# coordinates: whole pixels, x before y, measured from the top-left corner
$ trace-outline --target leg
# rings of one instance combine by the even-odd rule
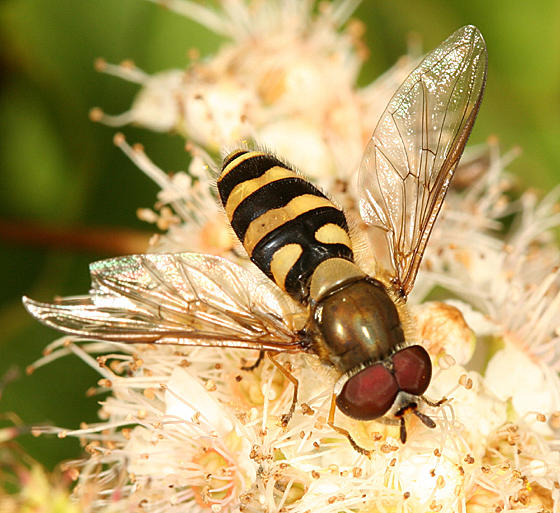
[[[245,371],[252,371],[254,370],[258,367],[262,360],[264,356],[265,351],[261,349],[259,352],[258,358],[257,359],[253,364],[249,365],[245,365],[241,366],[241,369]]]
[[[293,384],[294,388],[293,396],[291,405],[289,410],[287,414],[282,415],[281,420],[282,427],[286,427],[290,420],[295,410],[297,402],[299,382],[284,366],[275,360],[276,355],[267,350],[266,355],[279,371]]]
[[[338,433],[344,435],[348,440],[353,448],[359,453],[368,457],[372,456],[371,455],[371,451],[363,448],[358,445],[352,437],[348,431],[340,427],[334,425],[334,417],[336,409],[336,396],[334,393],[332,396],[330,409],[329,413],[329,417],[327,423],[330,427]]]
[[[428,399],[424,396],[420,396],[420,399],[428,405],[432,407],[438,407],[447,402],[449,400],[445,397],[435,402]]]

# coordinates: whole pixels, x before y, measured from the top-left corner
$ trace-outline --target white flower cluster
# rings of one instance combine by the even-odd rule
[[[251,372],[240,369],[258,355],[233,349],[138,346],[60,339],[38,365],[72,351],[101,372],[98,392],[108,391],[102,402],[100,423],[69,432],[58,430],[59,436],[80,436],[90,458],[69,464],[80,471],[75,494],[85,511],[212,512],[270,512],[319,513],[397,511],[447,512],[560,511],[560,384],[558,379],[560,322],[560,253],[551,230],[560,224],[555,193],[538,202],[531,192],[512,200],[511,183],[504,171],[512,155],[500,155],[495,140],[465,155],[430,241],[410,304],[422,341],[434,360],[435,373],[426,395],[435,399],[447,396],[448,402],[429,411],[438,426],[430,431],[417,419],[410,419],[408,443],[401,445],[397,426],[347,419],[338,411],[336,420],[362,446],[372,450],[371,458],[360,454],[326,424],[335,377],[311,355],[280,356],[300,383],[298,408],[286,428],[278,421],[290,405],[293,385],[266,359]],[[352,179],[364,146],[389,98],[412,66],[412,59],[404,59],[370,86],[357,88],[356,79],[364,51],[360,22],[348,20],[357,2],[346,0],[321,5],[296,0],[260,2],[226,1],[216,10],[185,0],[166,0],[165,5],[204,24],[230,39],[216,55],[180,70],[148,76],[131,65],[99,64],[103,70],[140,83],[142,88],[129,112],[112,118],[95,109],[91,117],[110,124],[133,122],[154,130],[178,131],[188,139],[193,158],[189,171],[169,177],[153,164],[140,147],[129,146],[120,134],[115,141],[161,188],[157,208],[139,213],[165,231],[153,244],[153,251],[197,251],[244,259],[213,196],[211,154],[249,138],[293,163],[345,207],[367,249],[367,228],[358,221]]]

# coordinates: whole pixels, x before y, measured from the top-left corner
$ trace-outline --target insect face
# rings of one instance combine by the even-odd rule
[[[347,415],[358,420],[372,420],[387,414],[396,402],[399,391],[412,396],[421,396],[427,389],[431,379],[432,369],[431,362],[428,354],[422,346],[412,345],[397,352],[385,360],[368,366],[358,372],[347,379],[337,396],[336,403],[340,410]],[[409,398],[405,398],[405,407],[412,404]]]

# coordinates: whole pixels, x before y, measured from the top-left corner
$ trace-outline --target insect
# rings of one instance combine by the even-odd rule
[[[294,385],[293,401],[284,422],[292,415],[297,401],[298,380],[274,359],[280,352],[306,352],[315,354],[325,364],[335,368],[340,377],[334,386],[328,423],[362,453],[368,454],[346,430],[334,424],[336,407],[349,417],[361,420],[379,419],[400,425],[400,440],[406,441],[405,415],[414,414],[428,427],[436,427],[432,419],[419,411],[421,403],[436,405],[423,396],[431,380],[432,365],[426,349],[405,339],[402,310],[415,280],[431,232],[480,107],[486,78],[487,56],[484,40],[475,26],[462,27],[423,59],[404,81],[387,106],[365,150],[358,176],[360,214],[381,243],[374,256],[382,272],[370,277],[356,265],[345,214],[330,199],[275,156],[258,151],[238,150],[225,157],[217,184],[220,197],[233,230],[263,275],[221,257],[192,253],[132,255],[91,264],[92,289],[89,296],[47,304],[23,298],[28,311],[45,324],[71,334],[108,341],[259,349],[258,365],[265,354]],[[305,314],[305,326],[296,330],[286,318],[291,314]],[[295,300],[288,308],[286,294]]]

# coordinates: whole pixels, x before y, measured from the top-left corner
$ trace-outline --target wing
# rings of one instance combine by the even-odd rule
[[[300,342],[286,319],[298,313],[294,304],[268,280],[228,260],[214,256],[192,253],[135,255],[95,262],[90,267],[92,286],[89,296],[68,299],[53,303],[40,303],[27,298],[23,299],[24,305],[31,314],[46,325],[67,333],[88,338],[130,343],[148,343],[230,347],[275,350],[301,350]]]
[[[360,211],[365,222],[372,225],[372,237],[376,252],[376,258],[390,274],[395,287],[405,297],[411,290],[429,237],[453,175],[473,126],[482,98],[486,78],[487,56],[485,43],[479,30],[473,26],[467,26],[458,30],[438,47],[429,53],[398,89],[383,114],[364,153],[359,173]]]

